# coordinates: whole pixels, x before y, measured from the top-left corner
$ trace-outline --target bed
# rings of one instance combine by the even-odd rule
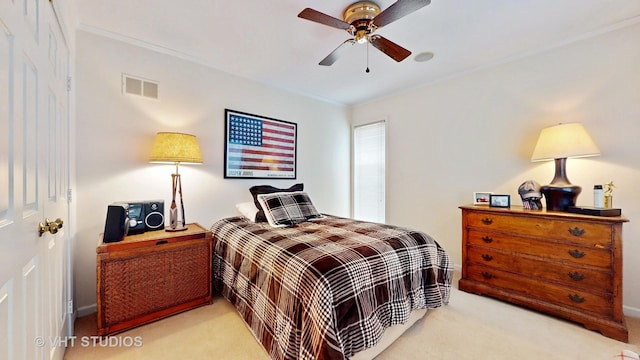
[[[213,266],[213,285],[236,309],[254,336],[273,360],[308,359],[322,360],[351,358],[358,353],[376,355],[370,351],[384,341],[383,335],[388,327],[397,328],[417,320],[425,311],[448,303],[452,281],[453,265],[447,253],[429,236],[421,232],[395,226],[360,221],[335,216],[319,215],[281,227],[269,222],[255,222],[243,216],[225,218],[214,223],[211,228],[214,243]]]

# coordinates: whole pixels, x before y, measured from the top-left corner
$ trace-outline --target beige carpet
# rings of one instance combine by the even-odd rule
[[[488,298],[461,292],[454,288],[449,305],[429,312],[376,359],[381,360],[411,359],[458,360],[472,359],[511,360],[606,360],[621,359],[620,354],[624,349],[640,353],[640,319],[627,318],[629,333],[629,343],[622,343],[585,329],[581,326]],[[67,349],[64,359],[245,359],[268,360],[268,356],[255,340],[231,305],[221,297],[215,296],[213,305],[202,307],[116,335],[110,344],[104,340],[95,344],[90,336],[96,333],[96,314],[76,320],[76,346]]]

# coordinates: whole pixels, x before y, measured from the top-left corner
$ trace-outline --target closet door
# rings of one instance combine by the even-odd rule
[[[69,54],[58,19],[50,2],[45,0],[2,0],[0,6],[0,331],[0,359],[61,359],[64,352],[65,339],[63,333],[67,309],[66,292],[69,257],[69,241],[64,221],[69,215],[67,198],[69,153],[68,98],[67,84],[69,63]],[[45,228],[40,233],[41,223]]]

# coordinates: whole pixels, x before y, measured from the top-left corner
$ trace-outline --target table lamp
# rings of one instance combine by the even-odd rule
[[[566,211],[569,206],[575,206],[577,198],[581,191],[581,187],[576,185],[571,184],[566,175],[566,162],[567,158],[572,158],[596,156],[600,155],[600,151],[584,128],[581,123],[566,123],[544,128],[541,132],[530,161],[536,161],[555,160],[555,174],[551,184],[542,186],[541,191],[546,200],[547,210],[562,211]]]
[[[181,231],[187,229],[185,219],[181,179],[178,169],[180,164],[199,164],[203,163],[197,139],[194,135],[172,132],[159,132],[156,136],[151,153],[150,160],[151,163],[168,163],[175,164],[176,169],[174,174],[172,174],[172,200],[169,212],[169,227],[165,231]],[[176,193],[180,198],[180,209],[178,217],[178,209],[176,203]]]

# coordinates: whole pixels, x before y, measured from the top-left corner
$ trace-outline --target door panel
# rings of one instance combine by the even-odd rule
[[[50,88],[48,93],[47,106],[47,120],[48,132],[44,135],[47,139],[47,157],[46,161],[47,179],[47,201],[54,202],[56,201],[57,190],[56,177],[57,166],[56,161],[58,155],[55,147],[57,133],[56,132],[57,123],[56,114],[56,97]]]
[[[24,0],[24,16],[26,27],[27,27],[35,42],[38,42],[39,22],[39,9],[40,1],[36,0]]]
[[[15,226],[13,226],[15,214],[14,199],[15,190],[14,173],[14,122],[14,82],[15,70],[13,36],[5,22],[3,16],[0,20],[0,136],[2,140],[0,144],[0,261],[0,359],[14,359],[20,342],[15,335],[17,329],[23,329],[18,325],[21,312],[15,301],[20,297],[16,292],[16,281],[20,282],[20,278],[15,279],[15,273],[19,274],[21,269],[18,265],[16,247],[14,239],[17,231]],[[8,4],[2,3],[2,11]]]
[[[63,324],[62,319],[62,288],[59,286],[49,286],[48,291],[47,298],[50,302],[45,306],[50,313],[50,316],[48,316],[47,333],[54,335],[59,334]],[[57,237],[51,236],[48,243],[47,262],[47,282],[50,284],[62,284],[62,274],[63,266],[62,261],[63,257],[61,257],[62,253]]]
[[[39,288],[40,286],[38,257],[36,256],[23,267],[21,282],[22,282],[22,301],[23,305],[22,310],[22,325],[25,329],[24,334],[26,335],[22,342],[24,359],[42,359],[42,347],[37,346],[33,346],[32,342],[39,336],[43,335],[40,323],[40,312],[39,301],[40,295]],[[20,323],[16,324],[20,327]]]
[[[8,180],[12,177],[10,173],[10,149],[12,145],[12,126],[10,114],[12,110],[9,94],[10,83],[13,81],[13,64],[9,61],[12,57],[13,53],[13,48],[10,35],[7,31],[6,27],[0,22],[0,108],[2,121],[0,121],[0,137],[2,137],[2,141],[0,141],[0,174],[7,174],[7,176],[0,176],[0,225],[5,224],[9,221],[9,210],[12,206],[12,183]]]
[[[11,298],[13,297],[12,288],[13,288],[11,281],[0,287],[0,358],[5,359],[14,359],[13,336],[16,327],[13,315],[15,312],[12,306]]]
[[[23,64],[23,89],[24,93],[23,102],[23,110],[22,125],[24,129],[22,142],[23,146],[23,212],[25,218],[34,212],[38,211],[38,144],[38,131],[37,127],[38,101],[38,73],[34,64],[29,59],[24,59]]]

